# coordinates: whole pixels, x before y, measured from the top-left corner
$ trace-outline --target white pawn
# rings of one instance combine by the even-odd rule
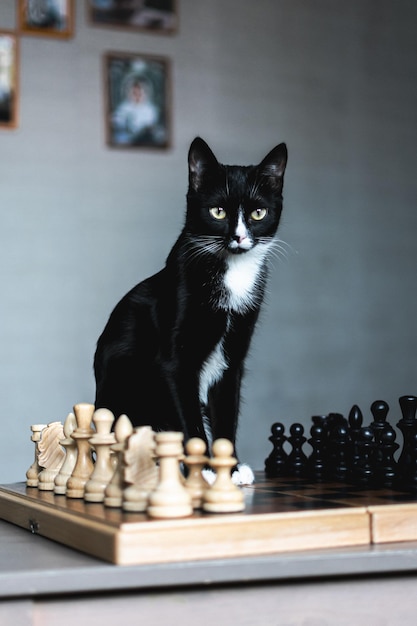
[[[58,495],[65,495],[67,482],[72,473],[75,466],[77,456],[76,453],[77,447],[75,441],[71,436],[77,425],[74,413],[70,412],[65,420],[63,428],[64,438],[60,441],[60,445],[63,446],[66,451],[66,456],[58,474],[55,479],[54,484],[54,493]]]
[[[186,442],[185,450],[187,455],[184,460],[189,472],[188,476],[185,483],[185,487],[190,494],[192,499],[193,509],[200,508],[202,503],[204,494],[209,485],[202,473],[203,468],[208,463],[208,458],[205,454],[206,450],[206,443],[201,439],[197,437],[193,437]]]
[[[115,433],[116,443],[111,446],[111,450],[116,454],[116,466],[114,469],[113,475],[104,492],[104,504],[106,507],[117,508],[122,507],[123,499],[123,491],[125,486],[124,477],[123,457],[125,445],[133,430],[132,424],[126,415],[122,414],[117,420],[115,426]]]
[[[85,486],[84,496],[84,500],[88,502],[103,502],[105,490],[113,475],[114,469],[111,458],[111,447],[115,442],[115,435],[111,431],[112,425],[114,421],[114,415],[110,410],[103,408],[95,410],[92,420],[96,429],[96,433],[91,437],[89,441],[95,452],[96,458],[93,472]]]
[[[159,461],[160,475],[158,484],[155,490],[150,494],[147,512],[150,517],[157,518],[180,518],[190,516],[193,511],[190,495],[185,488],[182,481],[179,466],[180,461],[183,457],[183,433],[177,432],[160,432],[155,435],[156,449],[156,455]]]
[[[232,482],[231,471],[237,462],[233,456],[233,444],[228,440],[224,438],[219,438],[213,444],[212,449],[214,457],[209,460],[209,464],[216,472],[216,477],[213,483],[206,491],[203,498],[203,510],[212,513],[219,513],[240,512],[245,508],[243,491]]]

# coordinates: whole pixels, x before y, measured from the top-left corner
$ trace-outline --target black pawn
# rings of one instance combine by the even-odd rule
[[[360,435],[357,441],[358,451],[358,461],[353,469],[352,476],[355,482],[369,484],[373,482],[375,474],[373,453],[374,451],[374,437],[372,429],[366,426],[361,429]]]
[[[285,432],[285,428],[283,424],[278,422],[273,424],[271,428],[271,435],[268,440],[273,444],[273,449],[268,457],[265,461],[265,475],[271,478],[281,476],[285,473],[285,469],[288,456],[283,447],[284,444],[287,439],[284,433]]]
[[[394,429],[388,424],[380,436],[378,461],[375,470],[376,479],[379,484],[388,487],[393,485],[397,476],[397,464],[394,457],[395,453],[399,447],[399,445],[396,441],[396,434]]]
[[[325,477],[326,465],[325,461],[326,459],[326,442],[325,433],[323,425],[319,423],[314,423],[310,430],[310,434],[311,436],[308,442],[312,448],[312,452],[308,458],[307,469],[308,476],[317,480],[321,480]]]
[[[374,419],[370,425],[373,431],[376,438],[384,431],[387,426],[387,417],[389,409],[389,405],[384,401],[378,400],[373,402],[371,406],[371,412]]]
[[[304,427],[298,423],[293,423],[290,428],[290,435],[288,440],[292,447],[287,460],[287,474],[291,476],[296,476],[298,477],[303,475],[305,471],[307,463],[307,457],[303,451],[303,446],[307,439],[304,435]]]
[[[417,421],[416,417],[417,405],[417,397],[413,396],[401,396],[399,401],[402,413],[402,417],[397,425],[403,436],[403,445],[401,453],[398,460],[398,473],[399,483],[404,486],[408,486],[415,483],[415,477],[417,457],[416,437],[417,431]]]

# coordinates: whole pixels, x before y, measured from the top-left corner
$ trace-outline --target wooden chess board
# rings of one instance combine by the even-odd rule
[[[77,499],[71,499],[19,483],[0,486],[0,518],[70,547],[118,565],[131,565],[259,555],[310,549],[353,546],[396,541],[417,540],[417,495],[397,489],[371,489],[339,483],[316,483],[298,479],[266,479],[262,472],[258,472],[253,486],[243,488],[245,499],[245,512],[230,514],[213,514],[196,511],[188,518],[165,520],[150,519],[146,514],[130,513]]]

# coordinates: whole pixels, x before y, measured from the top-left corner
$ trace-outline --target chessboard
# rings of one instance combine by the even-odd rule
[[[417,540],[417,496],[401,489],[387,488],[372,489],[368,487],[348,484],[310,481],[296,477],[267,479],[263,472],[257,472],[255,484],[242,488],[246,506],[241,513],[212,514],[196,509],[191,516],[179,519],[152,519],[145,513],[131,513],[78,499],[71,499],[19,483],[0,487],[0,518],[67,546],[118,565],[134,565],[262,555],[312,549],[367,545],[387,542]]]
[[[205,456],[206,443],[193,437],[183,446],[183,433],[154,433],[149,426],[133,428],[127,416],[114,417],[106,408],[95,411],[92,404],[77,404],[65,421],[31,426],[32,440],[35,444],[35,459],[26,473],[27,482],[0,486],[0,518],[64,545],[118,565],[134,565],[267,555],[292,551],[372,545],[381,543],[417,540],[417,396],[402,396],[400,400],[402,416],[397,425],[402,434],[402,447],[397,443],[394,428],[387,420],[389,408],[385,402],[375,401],[371,407],[373,421],[364,427],[362,411],[355,404],[347,418],[335,413],[312,417],[311,438],[307,441],[302,424],[292,424],[287,437],[283,423],[273,423],[269,439],[273,446],[262,471],[257,471],[254,483],[245,486],[233,484],[233,470],[236,466],[232,442],[220,438],[212,444],[212,456]],[[211,469],[212,483],[203,476],[208,464]]]

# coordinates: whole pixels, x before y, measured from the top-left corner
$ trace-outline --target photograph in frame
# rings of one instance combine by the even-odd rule
[[[19,70],[19,54],[18,41],[16,35],[12,32],[0,30],[0,128],[16,128],[18,124],[18,116],[19,94],[18,84]]]
[[[175,0],[87,0],[88,13],[90,23],[95,26],[103,26],[134,29],[148,31],[152,33],[165,34],[172,34],[177,30],[178,24],[177,5]]]
[[[125,148],[169,148],[171,141],[171,133],[170,122],[171,117],[170,86],[170,62],[168,58],[136,53],[105,53],[104,58],[104,74],[106,118],[106,132],[107,144],[112,147]]]
[[[74,6],[75,0],[18,0],[19,4],[18,17],[19,33],[26,35],[34,35],[67,39],[73,37],[74,21]]]

